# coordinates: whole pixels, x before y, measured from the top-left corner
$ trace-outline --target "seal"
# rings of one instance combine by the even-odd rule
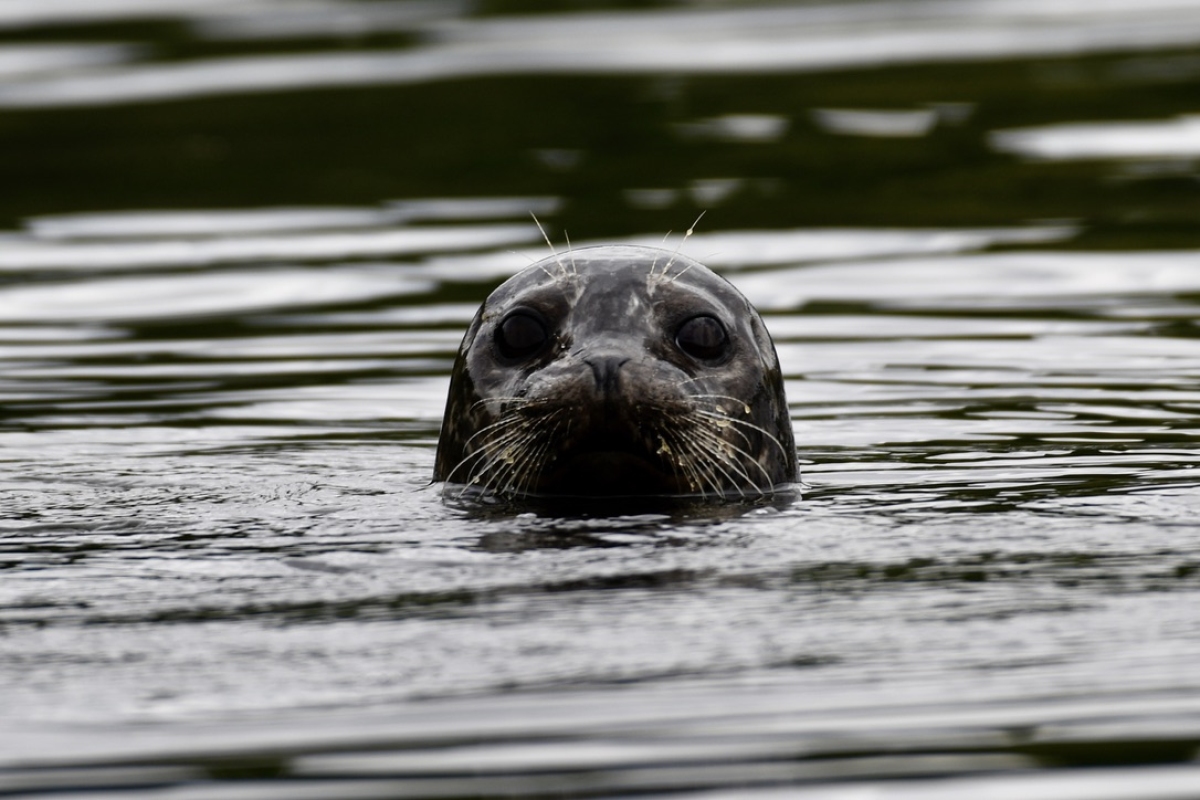
[[[533,264],[498,287],[484,302],[463,338],[454,366],[435,461],[434,480],[507,499],[544,497],[697,496],[705,499],[762,497],[798,480],[793,432],[775,347],[759,314],[730,283],[690,257],[654,248],[615,245],[573,249]]]

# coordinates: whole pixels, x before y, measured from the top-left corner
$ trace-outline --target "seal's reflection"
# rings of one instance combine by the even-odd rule
[[[667,497],[579,498],[541,498],[483,504],[464,499],[454,502],[469,519],[499,524],[498,528],[481,533],[472,548],[488,552],[514,552],[595,548],[645,547],[648,543],[655,547],[695,546],[710,538],[727,542],[728,533],[723,524],[746,517],[782,512],[801,498],[797,489],[741,502],[715,502],[692,498]]]

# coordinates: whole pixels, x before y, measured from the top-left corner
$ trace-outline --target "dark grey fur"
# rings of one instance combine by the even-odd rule
[[[625,245],[577,249],[541,261],[506,281],[485,301],[464,337],[453,371],[433,479],[473,487],[500,497],[549,496],[696,495],[708,497],[746,497],[770,494],[798,479],[793,435],[776,352],[759,314],[731,284],[694,260],[663,250]],[[543,349],[527,358],[506,358],[497,344],[497,327],[515,310],[544,319],[549,337]],[[697,315],[713,316],[723,325],[729,340],[725,355],[707,362],[689,355],[676,342],[679,326]]]

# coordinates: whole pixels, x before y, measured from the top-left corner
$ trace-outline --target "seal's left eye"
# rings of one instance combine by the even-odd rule
[[[729,342],[724,326],[715,318],[710,316],[698,316],[687,320],[681,326],[676,334],[676,343],[681,350],[696,359],[708,361],[718,359],[726,352]]]
[[[548,339],[548,332],[542,321],[527,313],[514,313],[501,322],[495,333],[495,341],[500,352],[505,358],[514,359],[526,358],[534,354],[544,346]]]

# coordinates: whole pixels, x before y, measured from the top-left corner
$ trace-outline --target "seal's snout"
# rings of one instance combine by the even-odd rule
[[[620,387],[620,368],[630,360],[629,356],[622,354],[601,354],[583,358],[584,362],[591,370],[595,383],[595,388],[601,395],[609,396],[619,391]]]

